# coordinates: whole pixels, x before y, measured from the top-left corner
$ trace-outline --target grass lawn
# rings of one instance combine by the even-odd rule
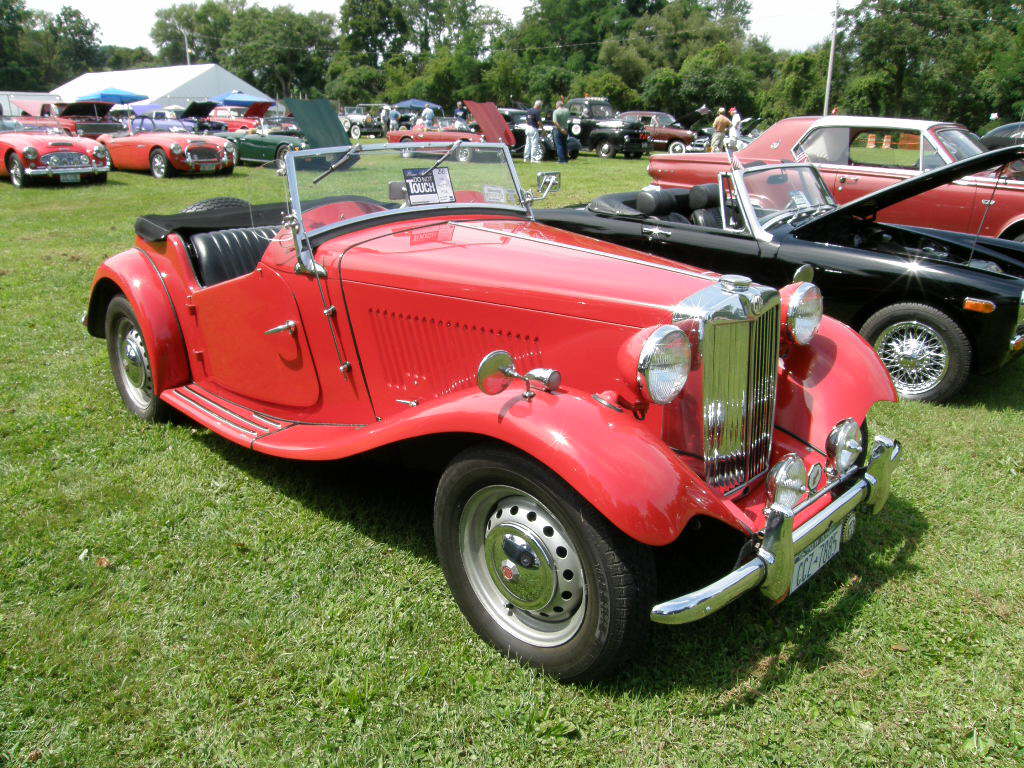
[[[154,180],[141,174],[114,173],[105,187],[14,189],[0,182],[0,714],[0,766],[247,766],[845,766],[1020,765],[1024,758],[1024,590],[1021,584],[1024,473],[1024,362],[970,385],[959,401],[944,407],[914,404],[876,406],[872,428],[901,438],[907,450],[887,511],[859,522],[857,536],[820,575],[778,608],[749,597],[705,621],[676,628],[655,627],[647,654],[611,681],[591,686],[562,685],[501,657],[475,636],[450,597],[432,548],[430,478],[365,461],[309,466],[257,456],[189,424],[150,426],[127,416],[109,374],[105,347],[78,324],[94,269],[103,258],[130,245],[137,214],[173,212],[208,196],[232,195],[262,170],[242,169],[232,178]],[[644,184],[646,162],[586,158],[563,168],[563,184],[553,203],[566,204]]]

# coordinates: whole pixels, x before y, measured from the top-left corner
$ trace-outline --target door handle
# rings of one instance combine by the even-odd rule
[[[847,176],[840,176],[839,179],[840,184],[855,183],[859,181],[859,177]]]
[[[265,331],[265,335],[271,335],[279,333],[286,332],[292,335],[296,333],[297,324],[294,320],[290,320],[282,324],[269,329]]]
[[[641,232],[651,240],[658,239],[668,239],[672,233],[668,230],[653,226],[642,226]]]

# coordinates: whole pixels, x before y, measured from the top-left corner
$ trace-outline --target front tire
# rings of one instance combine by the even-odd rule
[[[275,154],[275,170],[282,171],[286,168],[285,159],[290,149],[289,145],[285,144],[281,144],[278,148]]]
[[[962,388],[970,371],[971,347],[969,340],[957,323],[942,311],[928,305],[913,303],[900,303],[883,308],[871,316],[861,328],[861,333],[875,348],[891,376],[901,399],[931,402],[944,402],[953,396]]]
[[[362,130],[359,124],[352,124],[348,131],[350,139],[354,141],[359,139],[362,134]]]
[[[168,178],[174,175],[174,169],[169,160],[165,152],[161,149],[155,149],[150,156],[150,170],[151,174],[154,178],[161,179]]]
[[[170,414],[170,407],[155,395],[151,362],[143,335],[132,305],[123,295],[118,295],[108,304],[105,321],[105,332],[110,363],[115,382],[126,408],[134,415],[146,421],[166,421]]]
[[[439,559],[456,602],[477,633],[500,651],[565,681],[596,678],[619,667],[645,638],[649,627],[647,612],[654,598],[654,569],[651,551],[625,536],[554,473],[521,453],[501,447],[471,447],[455,458],[442,475],[435,498],[434,529]]]
[[[17,188],[23,188],[29,186],[31,182],[30,176],[25,171],[24,165],[18,157],[13,152],[8,155],[7,166],[8,171],[12,185]]]
[[[613,158],[616,153],[616,148],[614,143],[610,141],[602,141],[597,147],[596,151],[599,157],[606,158]]]
[[[677,140],[671,142],[668,146],[668,152],[672,154],[682,154],[686,152],[686,146],[684,142]]]

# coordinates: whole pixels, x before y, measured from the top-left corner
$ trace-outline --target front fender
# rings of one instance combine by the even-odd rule
[[[272,437],[255,441],[253,448],[264,453],[294,458],[327,460],[340,458],[422,436],[467,433],[497,440],[520,450],[550,468],[625,534],[652,547],[672,543],[695,514],[710,516],[747,533],[751,532],[749,519],[733,505],[720,499],[654,432],[627,412],[618,412],[597,403],[588,393],[563,389],[556,393],[539,392],[532,400],[524,400],[520,389],[489,397],[473,389],[456,392],[359,430],[296,425]]]
[[[824,316],[817,334],[808,346],[790,345],[780,372],[776,417],[776,424],[800,439],[823,451],[828,434],[838,421],[851,417],[862,423],[873,404],[880,401],[896,402],[897,394],[888,372],[871,345],[851,328],[829,316]]]
[[[185,384],[192,380],[182,333],[176,313],[160,277],[151,263],[139,249],[132,249],[111,257],[101,264],[94,278],[84,324],[91,334],[98,337],[105,337],[105,317],[108,304],[118,293],[124,294],[132,306],[144,337],[152,368],[155,395],[169,388]]]

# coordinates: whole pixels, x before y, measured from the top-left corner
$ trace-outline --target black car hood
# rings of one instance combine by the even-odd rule
[[[339,119],[337,112],[331,103],[325,99],[308,100],[291,98],[283,98],[282,100],[300,128],[310,148],[314,148],[350,145],[350,140]]]
[[[104,118],[114,106],[113,102],[91,101],[85,101],[83,102],[74,102],[62,106],[59,113],[61,117],[92,117],[100,119]]]
[[[206,118],[217,104],[211,101],[205,101],[201,102],[191,102],[181,115],[180,119],[191,118],[197,118],[199,119]]]
[[[825,220],[836,220],[852,216],[865,219],[872,218],[881,210],[965,177],[1024,158],[1024,146],[1014,146],[990,151],[916,176],[840,206],[797,227],[793,231],[798,232],[805,227],[818,226]]]

